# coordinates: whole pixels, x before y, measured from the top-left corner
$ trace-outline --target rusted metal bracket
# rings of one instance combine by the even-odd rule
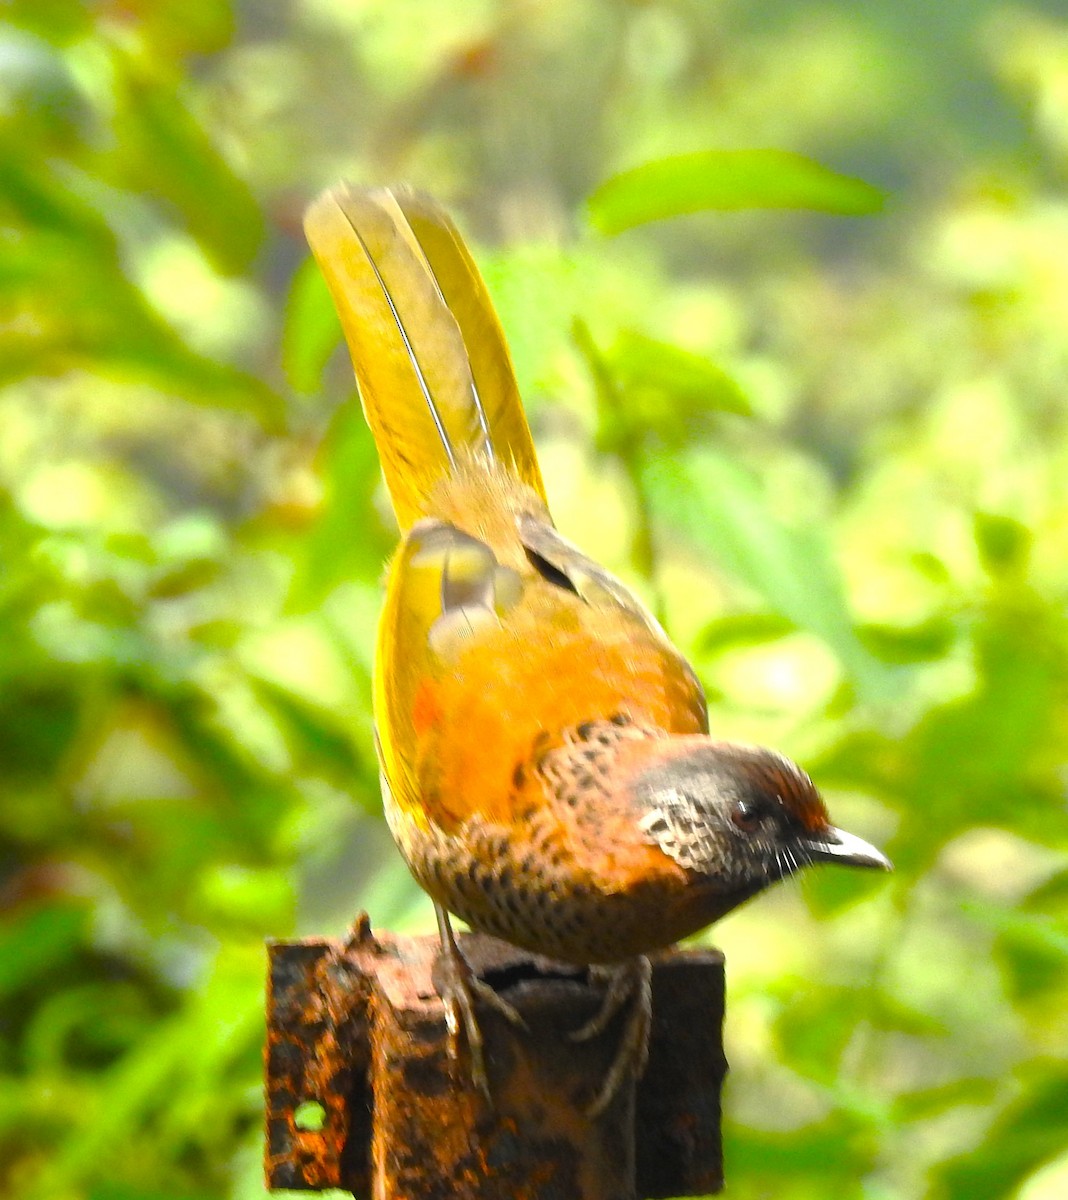
[[[374,937],[364,915],[344,942],[315,940],[270,945],[266,1062],[267,1116],[266,1178],[269,1189],[346,1189],[361,1197],[388,1197],[392,1200],[572,1200],[614,1200],[707,1194],[721,1189],[720,1092],[726,1066],[722,1048],[723,958],[716,950],[676,951],[653,960],[653,1021],[648,1068],[637,1086],[622,1087],[605,1114],[592,1121],[584,1114],[614,1057],[623,1017],[616,1017],[603,1035],[578,1044],[567,1036],[597,1012],[602,992],[586,980],[586,971],[539,959],[483,935],[461,935],[462,949],[474,968],[520,1011],[531,1032],[516,1031],[498,1013],[479,1009],[494,1100],[492,1107],[472,1085],[464,1063],[449,1058],[444,1012],[433,981],[437,938]]]

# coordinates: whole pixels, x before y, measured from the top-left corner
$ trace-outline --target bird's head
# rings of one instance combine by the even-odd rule
[[[630,775],[628,795],[645,837],[724,900],[723,913],[767,886],[811,864],[820,863],[889,870],[892,863],[871,844],[832,825],[822,799],[809,776],[788,758],[764,748],[716,741],[706,737],[679,737],[660,740],[642,767]]]

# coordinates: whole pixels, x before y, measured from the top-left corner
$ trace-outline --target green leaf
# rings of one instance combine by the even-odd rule
[[[895,1102],[895,1117],[902,1122],[922,1122],[961,1105],[989,1106],[996,1098],[1000,1083],[997,1079],[969,1076],[931,1087],[917,1089],[898,1096]]]
[[[983,924],[998,931],[995,952],[1004,965],[1009,993],[1016,1005],[1023,1005],[1058,993],[1068,985],[1068,894],[1064,888],[1068,873],[1064,873],[1037,890],[1018,909],[1013,910],[987,903],[964,903],[962,910]]]
[[[712,360],[669,343],[654,339],[638,331],[628,330],[622,332],[607,359],[620,387],[628,393],[628,401],[636,391],[651,391],[659,401],[658,410],[664,411],[663,397],[671,400],[670,411],[697,412],[721,411],[747,416],[753,414],[750,402],[737,381]]]
[[[697,639],[698,652],[708,657],[739,648],[757,646],[780,639],[795,631],[795,624],[779,613],[738,613],[719,618],[707,625]]]
[[[948,1161],[937,1170],[932,1195],[941,1200],[1001,1200],[1015,1194],[1019,1184],[1041,1165],[1063,1151],[1068,1127],[1068,1073],[1063,1062],[1037,1060],[1028,1065],[1019,1081],[1024,1094],[998,1117],[982,1144],[971,1153]]]
[[[10,327],[0,368],[0,386],[27,375],[59,375],[74,369],[151,383],[168,392],[180,391],[192,403],[249,412],[266,424],[278,425],[283,403],[262,380],[193,352],[150,308],[139,291],[124,276],[111,248],[51,232],[30,231],[8,241],[0,268],[0,302]]]
[[[917,624],[908,626],[872,625],[858,626],[857,635],[868,651],[885,663],[896,665],[935,661],[944,658],[952,648],[958,632],[954,622],[947,616],[936,616]]]
[[[115,252],[115,239],[103,218],[78,193],[79,189],[72,187],[70,178],[61,178],[54,169],[40,159],[33,144],[27,139],[14,136],[0,129],[0,170],[3,174],[4,185],[0,198],[0,215],[17,226],[43,230],[69,237],[83,255],[89,252],[102,257]]]
[[[875,1135],[871,1126],[856,1115],[833,1112],[825,1121],[782,1132],[727,1125],[725,1151],[733,1176],[746,1180],[755,1195],[780,1194],[784,1182],[793,1187],[804,1178],[816,1183],[817,1190],[803,1194],[829,1195],[832,1183],[846,1185],[848,1190],[833,1190],[837,1197],[861,1195],[857,1182],[872,1168],[876,1155]]]
[[[7,0],[3,8],[4,19],[12,24],[21,26],[58,45],[65,44],[85,35],[91,28],[93,18],[91,7],[67,0]]]
[[[115,151],[103,158],[102,165],[115,185],[161,199],[178,211],[186,227],[223,271],[237,272],[248,268],[265,232],[262,214],[250,188],[240,179],[187,108],[178,87],[165,71],[112,47],[116,100]]]
[[[786,999],[775,1025],[778,1059],[808,1077],[832,1086],[841,1071],[841,1058],[854,1034],[854,1021],[870,1007],[871,994],[857,989],[828,986],[812,988],[795,979],[784,980]]]
[[[353,744],[348,716],[314,704],[307,698],[270,679],[253,679],[252,683],[257,693],[283,724],[301,758],[309,760],[343,784],[361,773],[363,767]]]
[[[0,25],[0,57],[5,65],[0,77],[0,113],[6,115],[17,111],[19,118],[17,128],[0,117],[0,123],[9,126],[5,133],[14,133],[17,140],[36,154],[49,156],[76,148],[79,136],[87,123],[88,105],[73,76],[63,55],[43,40],[31,34]],[[8,187],[8,177],[5,171],[5,192]]]
[[[887,877],[883,872],[865,871],[850,871],[831,868],[812,871],[806,875],[802,891],[807,905],[818,918],[827,919],[840,913],[854,904],[859,903],[887,885]]]
[[[27,1021],[21,1040],[20,1052],[23,1060],[31,1070],[53,1076],[69,1064],[100,1070],[149,1034],[160,1014],[143,989],[135,982],[112,980],[95,981],[71,986],[72,960],[64,961],[61,986],[46,994]],[[100,960],[85,957],[86,964],[100,970]]]
[[[17,914],[0,924],[0,998],[27,986],[70,958],[86,937],[89,914],[87,907],[80,903],[67,902],[46,905]]]
[[[203,55],[223,50],[233,37],[235,21],[233,7],[228,0],[198,0],[194,5],[185,0],[153,0],[150,4],[141,4],[139,15],[147,37],[155,44],[157,55],[172,58],[194,54]]]
[[[396,534],[384,528],[375,515],[374,495],[382,477],[373,438],[354,395],[335,412],[319,454],[325,499],[312,526],[302,529],[293,555],[297,568],[289,598],[290,611],[306,611],[320,605],[333,588],[355,580],[378,581],[382,562],[391,551]]]
[[[341,326],[323,276],[313,259],[309,257],[298,268],[293,277],[287,303],[282,339],[282,353],[283,367],[290,385],[298,392],[313,393],[320,389],[323,369],[342,339]]]
[[[711,150],[652,161],[612,177],[596,189],[588,201],[590,219],[597,229],[610,235],[649,222],[700,211],[730,211],[748,209],[804,209],[851,216],[870,214],[881,210],[885,193],[860,179],[840,174],[796,153],[767,149],[763,150]]]
[[[741,467],[713,451],[697,450],[645,464],[644,475],[656,508],[717,559],[725,570],[755,591],[775,613],[822,638],[836,654],[860,694],[867,698],[886,690],[889,674],[865,649],[855,634],[840,578],[827,541],[819,530],[787,526],[768,509],[759,482]]]
[[[993,577],[1026,570],[1033,536],[1026,527],[1014,519],[996,514],[979,511],[974,514],[973,525],[976,544],[983,567]]]

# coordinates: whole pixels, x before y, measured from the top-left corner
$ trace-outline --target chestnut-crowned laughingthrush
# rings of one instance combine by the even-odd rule
[[[628,1070],[641,1070],[649,1034],[649,954],[705,927],[771,884],[817,861],[886,869],[890,864],[875,847],[834,827],[808,774],[778,752],[710,737],[704,695],[694,672],[647,610],[619,581],[556,531],[547,507],[542,478],[502,330],[482,278],[451,220],[432,199],[408,190],[366,190],[340,185],[324,193],[306,213],[305,230],[339,313],[402,537],[391,563],[375,655],[374,712],[387,821],[410,870],[435,903],[449,982],[443,989],[453,1051],[462,1027],[476,1083],[489,1094],[474,999],[491,1004],[521,1025],[513,1009],[472,973],[453,939],[448,913],[522,948],[571,963],[613,968],[600,1015],[573,1036],[595,1035],[628,998],[633,1006],[619,1054],[590,1111],[602,1111]]]

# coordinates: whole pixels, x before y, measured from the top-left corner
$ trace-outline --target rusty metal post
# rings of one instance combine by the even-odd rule
[[[648,1069],[637,1087],[623,1087],[607,1112],[593,1122],[584,1113],[615,1054],[621,1017],[600,1037],[578,1044],[566,1036],[596,1012],[601,994],[585,980],[585,972],[525,954],[493,939],[468,934],[461,943],[471,964],[523,1014],[531,1033],[520,1034],[494,1012],[483,1012],[482,1025],[494,1099],[492,1108],[472,1086],[466,1071],[448,1056],[444,1012],[433,981],[437,938],[374,937],[364,916],[345,942],[314,941],[271,945],[266,1062],[268,1105],[266,1171],[268,1187],[311,1190],[343,1187],[358,1196],[407,1200],[549,1200],[613,1200],[706,1194],[721,1188],[720,1091],[726,1067],[722,1049],[723,960],[717,951],[675,952],[655,960],[653,977],[654,1017]]]

